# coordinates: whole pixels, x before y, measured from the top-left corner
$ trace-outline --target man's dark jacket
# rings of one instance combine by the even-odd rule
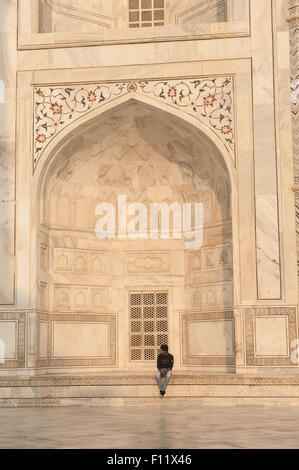
[[[162,369],[164,368],[172,370],[174,361],[174,357],[172,354],[168,353],[166,354],[159,354],[157,360],[157,367],[158,369]]]

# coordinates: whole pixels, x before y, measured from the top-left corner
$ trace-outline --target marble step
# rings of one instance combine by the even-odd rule
[[[143,374],[121,373],[116,373],[104,373],[95,375],[87,374],[51,374],[28,376],[12,376],[0,376],[0,388],[7,387],[23,387],[84,386],[137,386],[156,386],[155,374]],[[278,386],[282,385],[287,386],[299,386],[299,374],[262,375],[234,374],[218,374],[182,373],[175,372],[171,378],[169,387],[181,385],[184,386],[193,386],[197,385],[202,386],[227,386],[231,385],[246,386]]]
[[[249,405],[256,406],[299,407],[299,397],[250,397],[246,396],[240,397],[172,397],[165,395],[163,398],[159,396],[155,397],[110,398],[29,398],[16,398],[0,399],[0,408],[29,407],[104,407],[113,406],[144,407],[160,407],[171,409],[176,409],[181,406],[193,404],[195,408],[201,406],[229,406],[227,407]]]
[[[260,376],[246,376],[230,374],[224,375],[210,375],[174,374],[168,386],[166,395],[162,398],[159,393],[154,375],[106,374],[107,375],[87,376],[82,375],[72,376],[53,375],[28,377],[0,377],[0,407],[9,406],[77,406],[135,405],[145,406],[154,404],[159,406],[163,403],[176,404],[193,400],[202,403],[221,403],[226,404],[251,403],[255,404],[267,402],[292,403],[299,403],[299,376],[264,377]]]
[[[21,398],[112,398],[151,398],[160,397],[159,391],[157,385],[141,385],[137,383],[134,385],[92,385],[50,386],[0,386],[0,399]],[[281,397],[286,396],[295,397],[299,397],[299,385],[177,385],[169,384],[167,391],[167,397],[179,398],[182,397],[237,397],[248,396],[256,397],[260,396],[271,397]]]

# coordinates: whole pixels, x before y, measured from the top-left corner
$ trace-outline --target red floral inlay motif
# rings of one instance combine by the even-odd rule
[[[217,132],[220,138],[233,150],[233,124],[231,107],[232,99],[232,81],[231,77],[223,79],[221,77],[216,79],[189,80],[187,79],[181,82],[173,81],[136,81],[121,82],[105,85],[108,91],[101,94],[101,85],[94,86],[90,89],[79,86],[64,89],[56,88],[48,92],[48,87],[34,89],[37,97],[36,104],[35,135],[35,151],[39,153],[44,146],[60,129],[68,125],[76,115],[77,107],[85,113],[94,108],[100,106],[105,102],[109,101],[125,92],[138,92],[150,94],[154,97],[163,99],[170,98],[169,102],[181,108],[185,108],[191,105],[191,111],[185,111],[197,113],[195,117],[201,120],[207,119],[209,123]],[[48,121],[51,116],[53,121],[51,126]],[[51,129],[51,135],[47,133],[49,125]],[[35,164],[37,163],[39,157],[36,157]],[[66,115],[66,119],[61,118]]]
[[[46,140],[46,136],[43,134],[38,134],[36,138],[36,141],[40,143],[44,143]]]
[[[229,126],[228,125],[224,125],[223,127],[222,125],[221,132],[224,134],[230,134],[228,133],[232,132],[232,128]]]
[[[57,115],[62,114],[63,108],[63,106],[58,104],[57,102],[53,103],[50,107],[50,108],[52,111],[54,115],[59,114]]]
[[[216,99],[215,95],[209,94],[208,96],[203,98],[204,104],[206,106],[213,106],[213,104],[216,100]]]
[[[176,97],[177,95],[177,91],[175,87],[170,87],[168,91],[168,96],[171,97]]]
[[[91,90],[92,91],[89,91],[88,95],[88,99],[91,103],[92,102],[96,101],[97,97],[95,92]]]
[[[133,82],[132,82],[128,84],[128,90],[131,91],[136,91],[137,89],[137,84]]]

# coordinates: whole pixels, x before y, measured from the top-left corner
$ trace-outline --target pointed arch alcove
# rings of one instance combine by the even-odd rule
[[[124,96],[104,109],[99,109],[78,120],[58,134],[43,152],[33,178],[33,218],[36,222],[32,236],[32,269],[37,285],[31,289],[39,311],[38,328],[38,365],[53,370],[87,370],[91,367],[103,370],[153,370],[154,358],[145,350],[157,350],[160,340],[167,340],[176,358],[176,368],[183,370],[233,371],[235,366],[234,341],[234,296],[239,295],[234,290],[235,267],[233,261],[238,249],[232,218],[237,201],[234,164],[228,151],[215,134],[194,118],[164,104],[153,103],[150,99]],[[191,203],[202,202],[204,206],[204,242],[200,249],[186,249],[183,239],[162,239],[151,239],[150,234],[140,239],[120,238],[101,240],[95,236],[95,226],[99,217],[95,215],[95,207],[102,202],[108,202],[117,208],[118,195],[126,195],[127,204],[140,201],[149,209],[150,203]],[[152,317],[146,318],[146,305],[140,306],[129,301],[137,293],[158,299],[157,295],[167,294],[167,316],[158,319],[158,305],[149,304],[155,311]],[[166,320],[161,332],[158,327]],[[137,316],[132,318],[133,309]]]

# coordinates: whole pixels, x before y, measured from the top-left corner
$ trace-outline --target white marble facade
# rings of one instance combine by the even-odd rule
[[[291,359],[298,336],[298,294],[291,105],[288,5],[287,0],[85,0],[0,0],[1,11],[0,98],[0,246],[1,262],[0,285],[0,340],[5,352],[0,365],[0,375],[153,371],[157,348],[162,340],[167,340],[175,356],[177,371],[261,373],[278,370],[294,373],[299,365]],[[95,234],[97,204],[110,203],[117,207],[119,194],[126,197],[127,204],[141,202],[148,212],[152,203],[203,203],[203,245],[198,249],[186,249],[183,239],[176,239],[171,228],[169,239],[151,238],[146,226],[138,239],[119,236],[101,241]],[[127,214],[122,222],[127,226],[133,214]]]

